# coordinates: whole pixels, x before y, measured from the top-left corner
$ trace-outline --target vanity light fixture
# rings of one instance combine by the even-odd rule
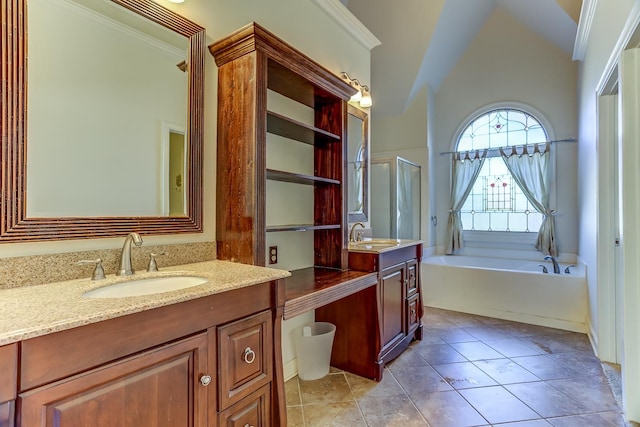
[[[353,87],[357,89],[357,93],[350,98],[349,102],[354,103],[358,103],[362,107],[370,107],[372,104],[372,100],[370,92],[369,87],[360,83],[358,79],[353,79],[345,72],[341,72],[340,75],[341,78],[346,81]]]
[[[169,2],[174,3],[182,3],[186,0],[168,0]]]

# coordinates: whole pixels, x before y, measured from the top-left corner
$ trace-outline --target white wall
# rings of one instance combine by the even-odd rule
[[[429,241],[429,174],[429,160],[427,147],[428,117],[427,105],[428,101],[428,93],[426,85],[417,95],[405,113],[400,115],[377,115],[374,107],[372,111],[371,142],[371,158],[389,158],[397,155],[421,166],[421,240]],[[372,211],[369,216],[375,216],[376,212]],[[374,187],[370,191],[377,191]]]
[[[436,168],[432,189],[435,193],[435,211],[438,219],[437,236],[437,246],[444,246],[449,206],[450,159],[438,153],[452,150],[457,127],[475,111],[487,105],[500,102],[513,101],[529,105],[542,113],[549,120],[557,139],[577,136],[576,82],[577,66],[568,55],[539,36],[498,7],[494,11],[460,60],[434,96],[433,143],[433,162]],[[578,247],[577,206],[577,146],[573,144],[558,144],[556,180],[558,194],[556,208],[558,212],[556,219],[556,229],[559,252],[576,254]]]
[[[624,27],[634,7],[639,2],[632,0],[616,0],[607,2],[597,2],[583,61],[580,65],[578,82],[579,130],[579,189],[580,227],[579,254],[588,266],[587,275],[590,303],[589,320],[595,343],[600,344],[606,342],[610,345],[615,341],[614,337],[600,337],[599,334],[611,334],[612,316],[614,312],[598,312],[599,307],[605,307],[598,302],[599,290],[605,290],[609,283],[598,283],[598,247],[603,247],[597,236],[599,195],[594,189],[598,188],[599,177],[598,164],[598,144],[606,141],[598,141],[598,101],[597,92],[600,81],[606,79],[605,73],[608,69],[610,60],[617,60],[614,54],[618,40],[625,31],[634,31]],[[640,402],[638,398],[637,377],[638,368],[637,351],[639,344],[637,325],[625,323],[624,340],[625,354],[629,359],[623,362],[623,389],[626,414],[630,420],[640,421]],[[625,277],[624,281],[637,286],[638,277]],[[635,302],[625,300],[625,306],[630,305],[634,307],[629,315],[635,314]],[[604,348],[601,352],[610,356],[612,352],[610,348]],[[638,173],[633,169],[624,174],[633,175]],[[623,87],[621,96],[625,97]],[[596,347],[596,352],[600,353],[600,349]]]

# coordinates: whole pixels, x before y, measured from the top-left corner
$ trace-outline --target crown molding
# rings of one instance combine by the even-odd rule
[[[314,0],[317,5],[319,6],[328,14],[360,43],[365,47],[370,50],[381,44],[381,41],[345,6],[338,0]]]
[[[573,55],[572,60],[583,61],[591,28],[597,4],[597,0],[583,0],[574,46]]]
[[[69,0],[51,0],[53,3],[65,8],[70,11],[84,18],[90,19],[97,23],[129,37],[136,39],[149,46],[157,49],[172,57],[176,58],[176,60],[183,59],[188,55],[186,38],[185,41],[185,48],[181,50],[177,47],[156,38],[137,29],[131,27],[99,12],[83,5]]]

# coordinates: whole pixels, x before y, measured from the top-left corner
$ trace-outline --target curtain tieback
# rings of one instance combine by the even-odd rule
[[[545,210],[544,215],[547,217],[551,216],[555,216],[557,212],[556,210]]]

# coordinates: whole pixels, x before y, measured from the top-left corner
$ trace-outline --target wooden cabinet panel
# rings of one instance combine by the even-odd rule
[[[5,403],[0,403],[0,427],[13,427],[15,420],[15,401],[11,400],[13,401],[3,402]]]
[[[17,343],[0,347],[0,369],[2,370],[2,374],[0,377],[0,403],[15,399],[17,391],[17,365],[18,352]]]
[[[404,263],[396,266],[389,268],[381,272],[380,285],[380,289],[382,313],[382,326],[383,348],[394,344],[397,340],[402,339],[404,332],[404,324],[403,319],[405,295],[403,283],[404,281]]]
[[[237,403],[221,413],[219,417],[219,427],[265,427],[271,425],[270,406],[270,390],[268,386],[265,386],[260,389],[238,403]]]
[[[264,312],[251,317],[218,328],[219,380],[219,409],[223,410],[247,396],[257,388],[269,383],[272,378],[272,328],[270,312]]]
[[[207,334],[203,333],[114,363],[24,393],[19,394],[21,425],[25,427],[39,426],[74,427],[80,426],[109,427],[116,425],[125,427],[190,426],[207,426],[207,398],[208,388],[200,383],[201,376],[214,374],[207,371]]]

